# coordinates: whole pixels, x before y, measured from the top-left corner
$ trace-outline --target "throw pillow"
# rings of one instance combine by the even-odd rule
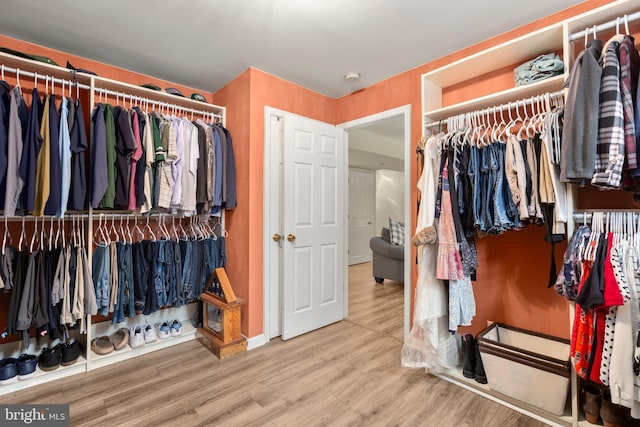
[[[390,218],[389,219],[390,238],[392,244],[402,246],[404,245],[404,224],[400,222],[395,221]]]
[[[381,231],[381,238],[388,243],[391,243],[391,240],[389,228],[383,227]]]

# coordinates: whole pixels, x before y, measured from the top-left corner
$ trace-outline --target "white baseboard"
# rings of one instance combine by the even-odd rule
[[[250,338],[247,338],[247,350],[251,350],[259,347],[267,343],[268,341],[265,334],[261,334]]]

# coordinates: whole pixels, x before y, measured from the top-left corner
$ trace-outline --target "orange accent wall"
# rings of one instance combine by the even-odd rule
[[[238,295],[248,301],[242,315],[242,333],[249,337],[254,337],[263,333],[264,303],[263,245],[264,165],[264,109],[268,106],[330,123],[335,121],[332,99],[254,68],[250,68],[213,95],[214,103],[227,107],[227,126],[233,134],[237,168],[238,209],[227,213],[228,228],[230,232],[227,241],[227,273]]]

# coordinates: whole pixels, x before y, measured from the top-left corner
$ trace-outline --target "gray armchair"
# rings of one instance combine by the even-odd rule
[[[370,239],[370,247],[372,251],[372,274],[375,279],[376,283],[383,283],[384,279],[395,280],[393,281],[404,282],[404,247],[392,244],[382,237],[377,236]]]

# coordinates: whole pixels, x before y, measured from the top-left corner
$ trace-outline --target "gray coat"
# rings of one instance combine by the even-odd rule
[[[579,54],[570,75],[568,84],[569,88],[566,101],[561,154],[561,182],[570,182],[583,186],[591,180],[594,173],[597,141],[598,137],[599,100],[602,69],[600,58],[603,46],[601,41],[596,39],[591,41],[585,50]]]

